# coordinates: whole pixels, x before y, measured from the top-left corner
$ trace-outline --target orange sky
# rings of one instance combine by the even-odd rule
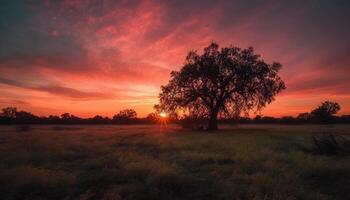
[[[141,117],[153,111],[153,105],[157,103],[160,86],[167,83],[170,71],[179,69],[183,63],[187,53],[191,50],[201,50],[213,40],[223,46],[231,44],[244,48],[251,46],[268,62],[276,61],[284,65],[280,73],[288,88],[277,96],[276,100],[263,110],[262,115],[276,116],[295,115],[309,111],[325,100],[338,101],[342,108],[339,114],[350,114],[350,60],[348,53],[350,49],[349,9],[349,3],[338,1],[292,1],[251,1],[204,1],[200,3],[193,1],[81,1],[77,0],[57,1],[46,0],[36,4],[13,1],[6,3],[0,19],[0,44],[0,107],[13,106],[39,115],[60,114],[67,112],[83,117],[98,115],[112,116],[121,109],[134,108]]]

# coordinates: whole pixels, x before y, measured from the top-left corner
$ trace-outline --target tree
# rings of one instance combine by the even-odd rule
[[[64,120],[68,120],[72,118],[72,115],[69,113],[65,113],[61,114],[61,119]]]
[[[49,123],[56,123],[54,124],[59,123],[60,123],[60,119],[61,120],[59,116],[53,115],[49,115],[49,117],[47,119]]]
[[[325,101],[326,102],[322,102],[320,106],[311,111],[312,116],[316,118],[318,120],[322,122],[328,122],[332,119],[333,115],[337,113],[340,109],[340,105],[337,102]]]
[[[278,63],[267,64],[259,55],[255,54],[253,48],[243,49],[233,46],[226,47],[219,49],[219,45],[215,43],[211,43],[208,47],[204,48],[204,52],[200,55],[195,50],[188,53],[184,66],[178,71],[171,72],[171,78],[168,84],[161,87],[160,97],[160,107],[167,112],[176,112],[178,111],[187,112],[192,116],[207,119],[207,130],[217,130],[218,115],[225,115],[229,117],[238,116],[243,112],[247,115],[250,110],[258,111],[274,100],[274,96],[285,88],[285,84],[277,74],[282,65]]]
[[[157,122],[158,121],[159,115],[156,113],[149,113],[146,118],[148,121],[153,122]]]
[[[301,113],[298,115],[296,119],[300,122],[309,122],[311,118],[311,114],[307,112],[303,113]]]
[[[68,113],[65,113],[61,115],[61,121],[62,123],[73,124],[82,123],[82,119],[72,114]]]
[[[107,117],[105,117],[98,115],[94,116],[93,118],[89,118],[88,120],[90,123],[94,123],[99,124],[107,123],[111,120]]]
[[[16,107],[5,107],[7,108],[3,108],[2,111],[1,116],[6,117],[12,119],[16,118],[16,116],[18,112]]]
[[[307,120],[310,118],[310,114],[307,112],[303,113],[300,113],[297,117],[297,119],[304,120],[306,121]]]
[[[34,123],[40,120],[41,119],[37,116],[36,116],[29,112],[24,111],[20,111],[16,113],[16,120],[17,120],[22,123]]]
[[[117,114],[113,116],[113,120],[117,121],[118,122],[126,123],[131,121],[132,120],[136,119],[137,115],[136,111],[132,109],[126,109],[122,110]]]

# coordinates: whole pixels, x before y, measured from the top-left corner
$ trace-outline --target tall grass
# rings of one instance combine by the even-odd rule
[[[18,133],[14,127],[1,127],[0,142],[0,199],[236,199],[275,200],[298,199],[350,199],[350,161],[349,157],[331,156],[313,153],[314,144],[311,136],[324,129],[341,133],[347,139],[350,126],[257,126],[253,125],[229,127],[217,133],[207,133],[192,131],[182,131],[173,126],[163,129],[157,126],[70,126],[70,128],[53,128],[49,126],[35,126],[29,131]]]

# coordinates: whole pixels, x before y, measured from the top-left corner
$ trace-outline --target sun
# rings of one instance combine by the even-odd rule
[[[167,114],[164,112],[160,112],[159,115],[160,117],[165,118],[167,117]]]

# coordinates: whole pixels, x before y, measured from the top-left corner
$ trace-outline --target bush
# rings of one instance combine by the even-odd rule
[[[314,152],[319,154],[338,155],[348,155],[350,152],[350,143],[345,137],[341,136],[335,136],[334,134],[330,134],[326,135],[326,134],[320,137],[312,136],[313,141],[315,148],[314,147]]]

